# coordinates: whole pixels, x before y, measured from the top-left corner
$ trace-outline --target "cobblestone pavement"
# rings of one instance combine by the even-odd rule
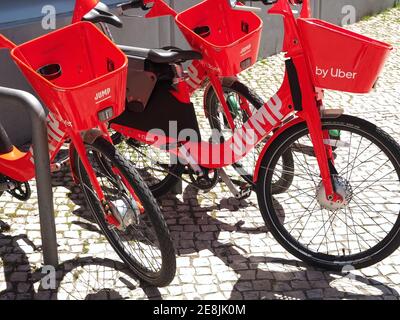
[[[242,299],[399,299],[400,289],[400,254],[399,250],[379,264],[347,275],[323,271],[307,266],[286,252],[263,228],[263,223],[254,196],[245,202],[234,201],[220,185],[207,195],[197,194],[194,189],[185,185],[183,195],[170,195],[163,198],[161,204],[171,230],[179,256],[177,260],[177,274],[171,286],[159,289],[144,285],[126,271],[108,244],[100,235],[86,208],[79,188],[74,186],[68,171],[64,170],[53,175],[57,231],[61,265],[58,274],[58,298],[85,299]],[[9,231],[0,233],[0,299],[46,299],[52,297],[50,292],[40,287],[41,267],[40,233],[36,194],[26,203],[17,202],[4,194],[0,200],[0,219],[12,226]],[[334,92],[327,92],[326,105],[330,107],[341,106],[348,113],[360,116],[378,124],[399,141],[400,61],[400,36],[398,29],[400,22],[400,9],[394,9],[388,12],[361,22],[348,28],[394,44],[395,48],[374,93],[366,95],[351,95]],[[265,98],[273,94],[280,84],[283,67],[281,55],[261,61],[241,78]]]

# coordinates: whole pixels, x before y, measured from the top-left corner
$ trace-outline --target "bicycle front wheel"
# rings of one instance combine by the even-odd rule
[[[334,159],[334,166],[338,173],[331,176],[336,191],[346,199],[345,204],[339,205],[326,200],[324,188],[321,181],[318,164],[310,138],[307,126],[303,123],[293,126],[276,139],[262,160],[257,187],[257,194],[261,212],[267,226],[278,242],[292,254],[304,261],[317,266],[333,270],[341,270],[345,267],[362,268],[380,261],[391,254],[400,244],[400,146],[389,136],[375,125],[358,118],[344,115],[336,119],[323,119],[323,130],[329,130],[330,138],[323,141],[333,147]],[[293,166],[293,181],[287,192],[280,194],[273,194],[271,185],[276,171],[280,172],[279,159],[288,148],[292,151],[294,160]]]
[[[86,171],[78,155],[75,156],[75,166],[85,198],[96,221],[113,248],[130,269],[142,279],[155,286],[166,286],[174,279],[176,268],[176,261],[174,248],[168,228],[159,207],[149,189],[137,171],[120,155],[112,144],[102,138],[98,138],[93,144],[86,144],[87,156],[93,168],[108,205],[111,207],[112,218],[106,214]]]

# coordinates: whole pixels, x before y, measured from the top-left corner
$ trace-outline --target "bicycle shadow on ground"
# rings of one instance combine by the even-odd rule
[[[178,256],[183,256],[208,250],[226,266],[235,273],[239,279],[234,281],[233,288],[229,294],[229,299],[296,299],[313,298],[305,296],[301,292],[314,289],[319,290],[324,290],[319,297],[316,291],[314,298],[324,298],[324,292],[329,290],[329,297],[335,298],[362,299],[378,298],[384,295],[399,297],[398,292],[382,283],[359,276],[354,276],[352,280],[374,288],[379,293],[375,295],[353,293],[339,290],[331,286],[332,282],[344,277],[347,281],[346,275],[338,273],[319,270],[308,266],[298,260],[290,259],[269,258],[263,255],[251,255],[238,245],[218,240],[221,232],[236,233],[242,233],[246,235],[263,234],[267,232],[266,226],[256,227],[244,227],[245,222],[240,220],[233,224],[223,222],[213,216],[213,211],[227,209],[234,211],[251,206],[245,201],[237,201],[230,197],[224,197],[219,196],[205,205],[201,205],[198,200],[201,196],[194,187],[188,186],[183,193],[181,202],[176,195],[169,194],[159,199],[161,207],[170,229]],[[86,220],[86,222],[76,220],[72,222],[84,229],[101,234],[86,204],[80,187],[75,185],[66,165],[62,170],[54,175],[53,180],[54,185],[63,186],[70,190],[68,196],[79,208],[72,213]],[[144,286],[143,288],[149,299],[162,299],[161,295],[157,288]],[[116,294],[110,293],[104,288],[96,294],[90,295],[89,298],[119,298]],[[323,278],[311,280],[307,278],[309,271],[322,273]],[[274,265],[281,269],[287,270],[290,265],[290,271],[277,271],[265,270],[265,265],[269,266]],[[205,230],[212,230],[213,236],[212,240],[204,239]],[[78,298],[83,299],[82,293]],[[179,278],[179,269],[177,275]]]
[[[46,270],[32,268],[28,257],[30,253],[41,253],[41,248],[36,246],[26,234],[14,235],[5,234],[10,228],[8,224],[0,220],[0,300],[63,299],[107,300],[130,299],[161,299],[161,295],[158,289],[140,281],[122,262],[110,259],[93,257],[92,256],[62,261],[56,269],[55,290],[51,284],[50,288],[43,288],[41,279],[47,275]],[[71,221],[83,229],[102,235],[86,205],[83,195],[79,186],[75,185],[68,166],[63,166],[61,171],[52,174],[52,187],[65,187],[71,192],[67,195],[79,208],[73,212],[77,216],[82,217],[86,221]]]
[[[0,300],[76,300],[117,300],[137,298],[143,299],[143,295],[149,298],[161,299],[161,295],[158,290],[145,284],[141,285],[136,276],[119,261],[90,257],[78,258],[62,262],[58,267],[54,269],[55,273],[50,274],[48,269],[33,269],[26,253],[21,246],[21,241],[35,252],[40,252],[40,248],[36,247],[25,234],[13,236],[0,233],[0,266],[4,273],[0,275]],[[133,294],[139,288],[136,298]]]
[[[239,279],[235,282],[228,299],[304,299],[308,298],[321,299],[327,298],[368,299],[374,298],[378,299],[386,295],[400,297],[397,291],[378,281],[355,275],[326,271],[309,266],[299,260],[282,258],[273,258],[258,254],[253,255],[234,243],[228,243],[218,240],[221,232],[240,233],[247,235],[266,233],[266,226],[246,228],[243,220],[233,225],[213,217],[212,211],[225,206],[218,203],[210,206],[201,206],[197,201],[198,191],[189,185],[184,191],[181,202],[175,195],[167,195],[160,199],[161,204],[166,203],[167,210],[163,210],[173,236],[175,246],[179,256],[183,256],[208,250],[216,257],[222,261],[224,265],[233,271]],[[344,289],[359,285],[362,292],[361,287],[368,286],[374,293],[373,295],[343,291],[342,285],[332,286],[339,281],[347,283]],[[214,230],[213,240],[205,240],[202,236],[204,230]],[[186,239],[190,234],[186,230],[192,230],[192,241]],[[313,290],[310,296],[305,296],[304,291]],[[285,269],[291,271],[276,271],[280,269]],[[182,232],[180,223],[184,223]],[[224,198],[222,204],[229,200]],[[243,209],[243,201],[240,205]],[[189,204],[190,210],[186,210]],[[232,216],[236,215],[232,211]],[[213,276],[218,276],[214,272]]]

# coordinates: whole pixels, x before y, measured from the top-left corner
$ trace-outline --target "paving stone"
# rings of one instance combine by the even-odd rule
[[[325,279],[323,272],[317,271],[307,271],[307,276],[308,280],[321,280]]]
[[[252,290],[253,288],[252,282],[250,281],[240,281],[242,280],[238,281],[236,285],[235,284],[235,289],[241,292],[248,291]]]
[[[309,299],[322,299],[324,297],[322,289],[314,289],[310,290],[308,290],[307,289],[306,294]]]
[[[263,291],[267,290],[271,290],[272,286],[271,281],[269,280],[255,280],[254,279],[253,284],[255,290]]]
[[[32,284],[31,284],[27,282],[19,282],[17,286],[17,292],[20,293],[26,293],[30,291],[31,291],[32,287]]]
[[[388,277],[392,283],[399,285],[400,283],[400,274],[392,274],[388,276]]]
[[[284,292],[284,294],[288,299],[289,300],[302,300],[306,299],[306,296],[304,292],[302,291],[287,291],[289,292]]]
[[[292,289],[290,285],[286,282],[274,282],[272,286],[273,291],[281,292],[284,291],[290,291]]]
[[[360,271],[367,277],[373,277],[378,275],[379,273],[378,269],[377,269],[374,267],[369,267],[371,268],[366,268]]]
[[[310,283],[308,281],[296,280],[291,282],[291,286],[295,289],[310,289],[311,287]]]
[[[255,280],[256,278],[256,271],[254,270],[244,270],[240,272],[240,280]]]
[[[260,297],[260,293],[257,291],[245,291],[247,292],[243,292],[243,296],[244,300],[258,300]]]
[[[226,272],[219,273],[218,272],[217,277],[221,282],[228,281],[236,281],[239,277],[238,275],[233,272],[226,271]]]
[[[379,272],[383,275],[385,276],[389,276],[387,275],[395,273],[397,272],[395,268],[393,266],[387,265],[382,265],[378,267]]]
[[[28,274],[25,272],[13,272],[9,277],[10,281],[13,282],[22,282],[27,281],[28,277]]]
[[[208,259],[206,258],[197,258],[195,259],[194,259],[192,263],[194,267],[206,267],[210,266],[210,263]]]

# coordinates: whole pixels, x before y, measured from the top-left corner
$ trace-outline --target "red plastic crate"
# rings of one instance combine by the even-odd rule
[[[298,19],[298,24],[303,46],[307,55],[311,69],[315,86],[322,88],[355,93],[367,93],[371,91],[392,49],[391,45],[363,36],[327,22],[316,19]]]
[[[50,111],[60,116],[66,123],[70,123],[75,130],[85,130],[95,127],[99,124],[98,112],[112,107],[112,117],[116,117],[124,111],[126,90],[127,70],[127,58],[106,36],[92,24],[88,22],[80,22],[60,29],[16,47],[11,51],[11,55]],[[40,68],[50,64],[58,64],[61,68],[61,75],[53,80],[47,80],[36,71]]]
[[[260,44],[262,25],[262,21],[255,13],[233,10],[230,6],[227,0],[217,0],[213,1],[205,1],[186,10],[178,14],[175,19],[180,29],[193,49],[202,52],[204,61],[212,67],[218,69],[219,76],[232,76],[237,74],[254,64],[257,60]],[[208,37],[202,37],[193,31],[199,27],[208,27],[210,31]]]

